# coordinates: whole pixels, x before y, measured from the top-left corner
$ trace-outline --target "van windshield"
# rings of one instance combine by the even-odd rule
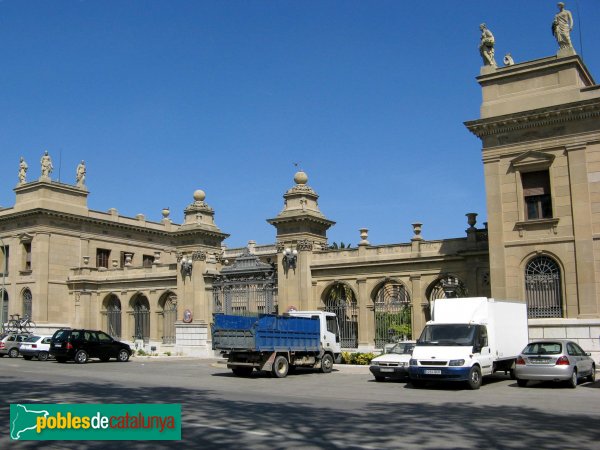
[[[475,339],[477,327],[476,325],[459,324],[440,324],[438,325],[427,325],[424,329],[418,341],[418,345],[441,346],[473,346]]]

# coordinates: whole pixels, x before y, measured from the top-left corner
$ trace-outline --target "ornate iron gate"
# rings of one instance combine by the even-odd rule
[[[412,336],[412,314],[410,297],[404,285],[399,283],[389,281],[384,283],[375,295],[374,304],[375,326],[375,348],[383,348],[386,343],[395,342],[402,339],[410,339]]]
[[[113,296],[109,301],[107,305],[106,311],[107,321],[107,328],[108,334],[115,338],[121,338],[121,304],[118,298]]]
[[[176,336],[175,323],[177,319],[177,303],[175,295],[170,295],[165,301],[163,308],[163,331],[162,342],[165,344],[174,344],[176,341]]]
[[[146,344],[149,340],[150,322],[150,313],[148,303],[144,296],[143,300],[139,298],[135,301],[133,309],[134,325],[134,339],[143,339]]]
[[[562,317],[561,275],[559,266],[555,261],[545,255],[532,260],[527,264],[525,276],[526,293],[528,316],[530,318],[558,318]]]
[[[276,270],[273,265],[261,262],[259,258],[247,250],[238,257],[232,266],[223,268],[213,283],[213,312],[238,315],[255,315],[261,313],[277,313],[277,277]]]
[[[352,290],[348,287],[340,283],[332,288],[329,293],[330,298],[325,300],[325,311],[335,313],[337,317],[340,330],[340,343],[342,348],[349,349],[354,349],[358,347],[358,306]],[[338,289],[336,286],[341,286],[344,293],[344,298],[331,298],[332,292]]]

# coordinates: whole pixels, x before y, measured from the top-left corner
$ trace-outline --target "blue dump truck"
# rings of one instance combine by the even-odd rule
[[[277,378],[286,377],[289,371],[299,366],[316,368],[325,373],[331,372],[334,362],[339,362],[341,352],[338,322],[335,314],[321,311],[294,311],[281,315],[262,315],[255,317],[215,314],[211,328],[212,336],[212,348],[221,352],[227,359],[227,366],[238,376],[248,376],[255,370],[271,372]]]

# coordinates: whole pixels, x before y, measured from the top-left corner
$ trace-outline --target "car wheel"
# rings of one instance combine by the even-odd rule
[[[123,349],[118,352],[117,360],[120,362],[126,362],[129,360],[129,356],[130,356],[128,351],[124,349]]]
[[[590,374],[587,378],[589,382],[595,382],[595,365],[592,365],[591,373]]]
[[[528,380],[521,379],[517,379],[517,383],[519,387],[526,387],[528,383]]]
[[[8,355],[11,358],[17,358],[19,355],[19,351],[18,349],[13,347],[9,350]]]
[[[320,369],[322,373],[329,373],[333,370],[333,366],[334,362],[333,357],[329,354],[325,354],[322,359],[321,362],[321,369]]]
[[[37,356],[38,360],[41,361],[46,361],[48,358],[48,352],[42,351],[40,351]]]
[[[251,375],[253,371],[253,367],[244,366],[240,366],[238,367],[233,367],[232,370],[233,374],[237,376],[243,377],[247,377]]]
[[[385,377],[379,376],[375,376],[375,381],[380,382],[381,382],[385,381]]]
[[[574,369],[572,373],[571,377],[568,382],[569,386],[569,387],[573,388],[573,389],[577,387],[578,381],[578,377],[576,369]]]
[[[79,350],[75,355],[75,362],[77,362],[79,364],[83,364],[87,362],[89,357],[88,356],[87,352],[83,350]]]
[[[288,372],[289,366],[287,359],[283,356],[277,356],[273,364],[272,372],[274,376],[278,378],[282,378],[286,377]]]
[[[24,354],[23,359],[26,360],[32,360],[32,356],[27,355],[26,357]]]
[[[470,368],[468,384],[471,390],[476,390],[480,388],[482,383],[481,371],[479,367],[478,366],[474,366]]]

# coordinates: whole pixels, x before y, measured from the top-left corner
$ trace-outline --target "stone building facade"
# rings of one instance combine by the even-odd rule
[[[2,320],[15,313],[31,315],[41,332],[64,326],[99,328],[148,351],[211,356],[209,327],[213,312],[281,312],[289,308],[336,311],[342,328],[342,344],[347,349],[372,350],[391,340],[417,336],[428,318],[430,300],[445,296],[489,296],[527,301],[531,337],[565,336],[577,339],[587,351],[600,352],[600,279],[598,269],[600,251],[600,90],[578,56],[568,55],[489,69],[477,78],[484,92],[480,118],[465,125],[481,139],[488,206],[488,223],[478,226],[475,213],[467,213],[467,229],[462,237],[433,241],[423,238],[421,223],[412,224],[414,235],[410,242],[375,246],[368,242],[368,230],[360,229],[360,242],[354,248],[330,249],[326,231],[335,224],[319,210],[317,194],[303,171],[295,174],[293,186],[283,194],[283,210],[267,221],[274,226],[274,242],[264,246],[250,242],[246,249],[229,249],[222,244],[227,237],[215,224],[215,212],[205,201],[205,192],[196,190],[180,224],[172,223],[166,209],[160,222],[147,221],[144,216],[122,217],[115,209],[102,213],[88,208],[88,190],[81,180],[74,186],[44,178],[31,182],[21,179],[15,190],[15,206],[0,209],[0,247],[2,251]]]

